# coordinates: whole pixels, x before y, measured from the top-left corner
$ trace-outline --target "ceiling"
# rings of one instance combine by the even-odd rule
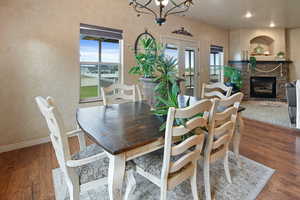
[[[194,18],[199,19],[210,24],[213,24],[227,28],[254,28],[270,27],[272,21],[276,27],[285,28],[293,28],[300,27],[300,0],[194,0],[194,6],[192,6],[189,12],[184,15]],[[247,12],[250,12],[253,16],[250,18],[246,18],[245,16]]]

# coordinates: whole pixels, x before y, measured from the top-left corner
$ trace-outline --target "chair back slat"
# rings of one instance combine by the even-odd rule
[[[203,141],[204,137],[205,137],[203,133],[202,135],[194,135],[177,145],[172,147],[171,155],[174,156],[184,153],[186,150],[194,146],[195,146]]]
[[[213,98],[217,98],[222,99],[230,96],[232,91],[232,87],[229,87],[224,84],[225,83],[217,82],[219,83],[208,84],[204,83],[202,86],[202,93],[201,97],[204,98],[209,98],[209,99]],[[225,95],[223,94],[224,92],[225,94]]]
[[[222,112],[218,113],[216,113],[215,120],[217,120],[217,121],[226,119],[238,111],[236,107],[230,107],[226,109]]]
[[[234,125],[231,120],[224,123],[223,121],[222,124],[214,129],[214,135],[217,137],[225,133],[226,133],[234,128],[233,125]]]
[[[226,134],[222,136],[215,141],[213,145],[213,149],[217,149],[223,145],[224,145],[231,139],[229,134]]]
[[[104,106],[105,105],[116,103],[117,100],[121,99],[127,101],[141,101],[141,94],[138,87],[135,85],[128,85],[116,83],[117,84],[113,84],[106,88],[101,88],[101,92],[103,99]]]
[[[180,136],[184,135],[185,134],[198,127],[205,127],[207,125],[208,121],[208,119],[201,117],[196,117],[186,122],[185,126],[181,125],[182,126],[177,126],[173,128],[173,137]]]
[[[209,99],[200,101],[193,105],[186,108],[181,108],[177,109],[173,108],[169,108],[168,117],[167,117],[165,137],[164,156],[162,174],[162,181],[167,181],[168,187],[170,189],[193,175],[193,167],[195,170],[195,164],[200,157],[200,155],[205,138],[204,134],[200,135],[194,135],[189,137],[183,141],[173,144],[172,140],[179,137],[177,136],[183,136],[199,128],[208,126],[208,119],[209,113],[213,105],[214,100],[207,100]],[[186,121],[185,125],[178,126],[174,126],[174,121],[177,119],[183,119]],[[175,155],[174,159],[170,159]]]
[[[177,109],[176,111],[175,118],[183,119],[187,119],[193,117],[198,114],[202,113],[209,112],[212,105],[212,102],[210,100],[204,99],[191,106],[185,108]]]
[[[185,166],[190,163],[191,163],[196,160],[198,160],[201,156],[201,149],[199,149],[194,151],[193,151],[186,154],[176,161],[172,163],[171,162],[170,169],[170,173],[174,173],[180,170]]]

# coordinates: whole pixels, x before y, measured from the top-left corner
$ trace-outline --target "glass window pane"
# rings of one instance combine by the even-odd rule
[[[80,62],[99,62],[99,42],[95,40],[87,40],[81,39],[80,42]]]
[[[168,57],[170,57],[178,60],[178,50],[175,46],[167,45],[166,49],[165,50],[165,55]]]
[[[95,98],[99,96],[98,94],[99,88],[99,81],[98,64],[85,64],[81,63],[80,66],[81,82],[80,93],[80,99]]]
[[[177,69],[179,69],[178,64],[178,52],[179,54],[178,49],[176,46],[172,45],[170,45],[168,44],[165,49],[165,56],[176,59],[177,61],[177,66],[176,64],[177,71],[177,75],[179,74],[179,70]]]
[[[214,58],[214,54],[210,54],[210,65],[215,65]]]
[[[112,63],[120,63],[120,45],[118,40],[110,40],[108,41],[102,41],[101,44],[101,61],[99,62]]]
[[[187,76],[187,72],[189,75],[190,67],[190,52],[187,50],[185,50],[185,72]]]
[[[119,76],[119,64],[106,64],[100,63],[100,83],[101,87],[107,87],[117,82],[118,82]]]
[[[223,67],[224,63],[224,53],[220,53],[220,65],[222,65]]]
[[[193,73],[195,69],[195,52],[193,51],[191,51],[191,67]]]
[[[215,61],[216,61],[215,65],[220,65],[220,55],[219,54],[215,54],[215,58],[216,56]]]

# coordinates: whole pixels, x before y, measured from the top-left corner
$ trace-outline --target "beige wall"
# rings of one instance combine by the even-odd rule
[[[241,60],[242,58],[242,51],[249,50],[250,50],[250,40],[258,36],[266,36],[271,37],[274,41],[274,54],[272,57],[268,58],[265,57],[264,59],[271,59],[271,60],[275,59],[274,57],[277,53],[281,51],[286,52],[286,42],[285,29],[281,28],[275,28],[253,29],[248,29],[244,28],[246,29],[234,29],[230,30],[230,52],[229,59],[232,60]]]
[[[287,36],[288,52],[290,60],[294,62],[290,65],[290,80],[299,80],[300,78],[300,28],[296,28],[298,29],[288,29],[287,32]]]
[[[228,31],[193,20],[180,17],[169,17],[167,23],[161,27],[155,24],[152,17],[146,16],[136,17],[136,13],[129,7],[127,0],[53,0],[49,1],[33,0],[0,0],[0,7],[0,79],[1,83],[0,96],[1,103],[0,112],[0,145],[4,145],[46,137],[48,131],[34,101],[34,97],[38,95],[54,97],[57,103],[63,112],[63,116],[68,130],[75,126],[75,113],[79,100],[79,24],[84,23],[115,28],[124,30],[124,79],[126,83],[136,82],[137,78],[126,73],[134,63],[132,48],[137,35],[146,28],[158,38],[162,36],[173,36],[170,32],[183,26],[194,35],[194,39],[200,42],[200,60],[201,82],[207,81],[208,71],[209,49],[210,44],[225,46],[225,57],[227,61],[228,43]]]

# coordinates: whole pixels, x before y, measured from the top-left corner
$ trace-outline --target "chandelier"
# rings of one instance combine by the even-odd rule
[[[129,5],[132,6],[139,16],[142,14],[149,14],[154,16],[157,24],[161,25],[166,22],[166,20],[167,16],[176,14],[183,13],[189,10],[190,6],[193,4],[192,0],[129,0]],[[153,8],[152,2],[156,2],[154,6],[158,6],[158,9],[150,9]]]

